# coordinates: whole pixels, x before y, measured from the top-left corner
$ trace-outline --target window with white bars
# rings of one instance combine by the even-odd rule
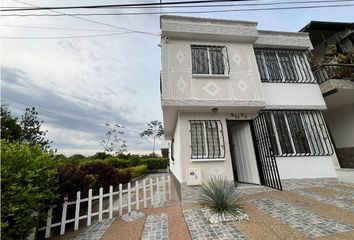
[[[311,69],[307,59],[307,52],[303,50],[292,50],[272,49],[256,48],[255,51],[256,58],[259,71],[262,82],[280,82],[303,83],[316,83],[316,82],[311,72]]]
[[[190,120],[191,147],[191,159],[219,159],[225,157],[225,152],[224,139],[221,121],[217,120]]]
[[[288,110],[284,111],[264,111],[265,117],[265,123],[267,127],[273,152],[277,156],[288,156],[309,155],[313,156],[320,155],[332,155],[333,150],[329,135],[323,118],[321,112],[317,111],[295,111]]]
[[[195,74],[218,75],[227,75],[228,61],[226,51],[226,47],[222,46],[207,46],[191,45],[192,59],[192,73]]]

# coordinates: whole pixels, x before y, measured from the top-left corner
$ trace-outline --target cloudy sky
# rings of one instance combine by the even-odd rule
[[[105,123],[113,124],[117,123],[126,125],[124,137],[127,141],[129,152],[148,153],[153,145],[149,139],[141,139],[139,134],[150,120],[162,120],[159,90],[159,74],[161,67],[159,41],[159,15],[140,15],[138,16],[87,16],[83,18],[119,27],[152,33],[148,34],[136,33],[68,16],[54,17],[1,17],[1,101],[8,104],[15,115],[20,116],[26,107],[35,106],[39,112],[41,120],[45,121],[44,128],[48,130],[47,137],[54,142],[52,146],[62,153],[69,155],[74,153],[91,154],[102,149],[99,143],[105,136]],[[354,22],[354,6],[338,8],[330,8],[270,11],[188,14],[192,16],[257,21],[259,29],[286,31],[297,31],[312,20]],[[24,2],[40,6],[92,5],[97,4],[118,4],[134,1],[61,0],[60,2],[52,0],[20,0],[2,0],[2,7],[28,7]],[[116,9],[114,10],[59,10],[66,13],[93,13],[124,12]],[[37,39],[17,39],[7,37],[32,37]],[[94,35],[106,35],[115,34],[110,36],[88,37]],[[150,2],[154,0],[142,0],[135,3]],[[44,11],[32,13],[43,13],[54,14],[53,12]],[[354,2],[348,1],[339,4],[354,4]],[[78,38],[65,38],[72,36],[87,36]],[[42,37],[52,37],[52,39],[38,39]],[[336,3],[321,3],[327,5]],[[128,13],[133,10],[123,10]],[[308,5],[322,5],[313,3]],[[47,29],[37,27],[52,28]]]

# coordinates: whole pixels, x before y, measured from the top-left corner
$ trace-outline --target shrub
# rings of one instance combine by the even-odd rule
[[[116,168],[122,169],[127,168],[131,166],[131,164],[130,160],[117,158],[115,157],[110,157],[103,161],[110,164],[111,164]]]
[[[233,182],[229,181],[225,178],[221,176],[214,176],[203,182],[200,192],[200,196],[199,201],[200,204],[205,206],[210,209],[214,213],[221,215],[229,214],[237,216],[238,211],[241,207],[239,203],[239,193],[236,189]]]
[[[107,152],[97,152],[89,158],[94,159],[99,159],[103,160],[109,157],[111,157],[111,155],[106,153]]]
[[[39,145],[31,147],[25,144],[17,143],[11,143],[1,140],[1,199],[1,229],[2,239],[26,239],[32,228],[36,226],[37,222],[46,218],[46,214],[41,211],[57,198],[56,189],[56,177],[57,171],[55,158],[53,153],[49,151],[43,151]],[[40,212],[39,216],[35,217],[30,216],[35,212]]]
[[[143,165],[140,165],[128,168],[122,169],[117,169],[118,173],[122,174],[126,174],[131,173],[132,177],[135,178],[140,176],[146,173],[148,169],[147,165],[145,164],[141,164]]]
[[[73,200],[76,199],[76,192],[81,191],[83,197],[87,196],[88,189],[92,188],[95,185],[96,179],[94,175],[87,176],[86,174],[79,166],[70,164],[72,165],[66,165],[59,168],[58,175],[59,186],[58,191],[61,197],[60,200],[61,202],[65,196],[68,196],[69,200]]]
[[[109,186],[117,187],[120,183],[124,184],[130,181],[132,177],[131,172],[118,173],[113,165],[104,161],[100,160],[92,160],[79,164],[81,165],[68,165],[64,166],[59,169],[59,192],[62,197],[68,196],[70,200],[74,200],[76,197],[76,192],[81,191],[82,197],[86,197],[89,189],[92,188],[94,194],[98,193],[100,187],[104,187],[104,191],[108,191]]]
[[[162,169],[166,169],[169,163],[169,162],[168,158],[145,158],[147,159],[142,159],[141,162],[142,164],[146,164],[148,166],[148,170],[155,170]]]

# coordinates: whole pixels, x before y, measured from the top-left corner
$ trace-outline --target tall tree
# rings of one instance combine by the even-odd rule
[[[124,130],[125,126],[120,124],[116,124],[111,127],[109,123],[106,123],[107,130],[106,135],[106,139],[102,140],[100,143],[103,148],[104,148],[104,152],[119,154],[123,153],[127,151],[126,141],[120,136],[124,134],[123,128]]]
[[[37,145],[35,144],[41,145],[42,149],[46,149],[50,147],[49,145],[51,142],[45,138],[47,131],[42,130],[41,125],[42,127],[43,121],[38,121],[38,113],[34,107],[30,108],[26,108],[24,115],[22,115],[20,121],[17,117],[13,117],[7,105],[1,105],[1,135],[2,139],[6,139],[10,141],[16,141],[26,143],[32,146]]]
[[[161,122],[157,120],[154,120],[147,124],[147,128],[139,135],[142,137],[146,136],[151,138],[153,142],[153,154],[155,154],[155,149],[156,139],[161,137],[164,133],[164,130]]]
[[[21,137],[22,131],[20,124],[18,122],[18,118],[12,116],[10,111],[7,105],[2,104],[1,107],[1,137],[2,139],[6,139],[11,142],[18,141],[20,141]]]

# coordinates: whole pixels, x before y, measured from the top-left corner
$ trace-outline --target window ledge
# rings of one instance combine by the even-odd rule
[[[228,75],[210,74],[192,74],[192,77],[195,78],[206,78],[221,79],[227,79],[231,76]]]
[[[221,161],[225,161],[225,158],[214,158],[212,159],[208,158],[210,159],[204,158],[206,159],[202,158],[199,158],[201,159],[190,159],[192,163],[193,162],[206,162]]]

